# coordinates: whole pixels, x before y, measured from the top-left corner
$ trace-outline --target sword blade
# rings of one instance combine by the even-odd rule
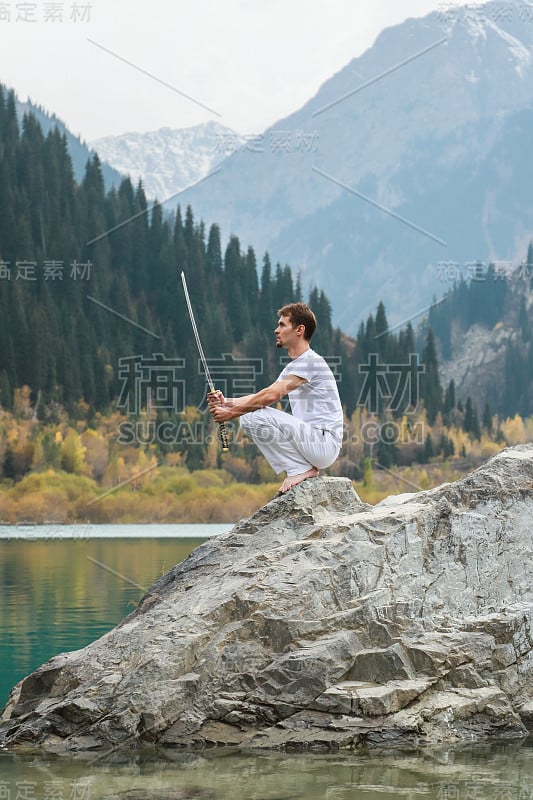
[[[209,370],[199,335],[189,295],[185,275],[181,270],[181,277],[190,318],[199,353],[204,369],[206,377],[211,393],[215,393],[215,389]],[[220,440],[222,444],[222,451],[226,453],[229,449],[229,438],[225,422],[218,423]]]
[[[187,286],[185,274],[181,270],[181,277],[185,295],[186,301],[191,322],[200,357],[205,373],[208,384],[211,392],[215,391],[213,382],[211,378],[207,363],[202,346],[194,315]]]

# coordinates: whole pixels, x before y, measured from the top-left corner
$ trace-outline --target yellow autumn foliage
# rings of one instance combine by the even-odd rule
[[[91,419],[71,419],[61,406],[48,409],[43,420],[37,418],[26,386],[17,393],[13,413],[0,408],[0,468],[8,467],[0,484],[0,522],[48,522],[233,522],[250,514],[275,495],[280,481],[261,455],[242,436],[232,443],[229,453],[222,455],[216,435],[190,457],[186,451],[160,450],[153,441],[119,444],[119,430],[125,418],[117,412],[104,416],[98,413]],[[439,414],[431,427],[424,410],[384,422],[360,407],[345,422],[345,438],[340,457],[326,475],[358,477],[354,485],[362,499],[373,504],[392,494],[417,491],[457,479],[508,445],[533,441],[533,417],[524,419],[518,415],[501,421],[494,415],[490,432],[483,427],[479,440],[464,431],[459,424],[447,424]],[[386,469],[379,462],[378,447],[364,439],[369,430],[373,434],[384,424],[396,432],[396,462]],[[183,419],[194,426],[199,420],[199,410],[188,406]],[[428,434],[432,438],[434,455],[423,450]]]

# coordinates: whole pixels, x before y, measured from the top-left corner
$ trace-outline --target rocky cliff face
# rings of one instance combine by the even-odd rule
[[[470,395],[480,414],[487,400],[492,411],[505,417],[509,412],[509,404],[507,399],[509,376],[509,366],[507,360],[510,348],[516,352],[523,354],[528,352],[530,333],[524,333],[521,325],[520,312],[522,301],[527,317],[529,329],[533,329],[533,291],[524,277],[532,270],[523,266],[507,277],[507,296],[501,320],[492,327],[476,323],[464,330],[457,318],[453,321],[451,330],[452,358],[447,361],[439,359],[439,371],[442,385],[446,387],[453,378],[455,385],[456,397],[464,401]]]
[[[391,497],[373,508],[359,502],[348,479],[320,478],[310,480],[263,508],[229,532],[202,545],[150,588],[134,613],[105,636],[80,651],[58,655],[12,689],[0,726],[1,743],[10,747],[41,748],[60,753],[104,748],[129,748],[146,743],[175,747],[234,744],[249,747],[325,748],[446,742],[498,735],[521,737],[533,721],[533,587],[532,583],[533,445],[506,450],[464,479],[426,492]]]

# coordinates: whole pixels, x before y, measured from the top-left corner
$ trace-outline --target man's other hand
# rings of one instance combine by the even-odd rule
[[[210,411],[213,412],[214,408],[218,406],[224,405],[226,401],[222,392],[217,390],[216,392],[212,392],[208,393],[207,398],[208,403]]]

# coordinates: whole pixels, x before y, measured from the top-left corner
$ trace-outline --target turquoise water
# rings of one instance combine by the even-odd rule
[[[0,586],[2,592],[0,626],[0,708],[4,705],[9,691],[16,682],[57,653],[77,649],[98,638],[131,612],[148,587],[175,564],[182,560],[209,535],[215,535],[232,527],[227,525],[131,526],[84,526],[1,526],[0,531]],[[147,538],[147,532],[156,534]]]
[[[112,762],[98,754],[79,760],[33,755],[24,756],[0,750],[0,800],[99,800],[103,798],[177,800],[208,798],[215,800],[316,800],[355,800],[396,797],[447,800],[533,800],[533,745],[529,741],[398,753],[361,752],[332,755],[245,754],[225,751],[182,752],[149,750],[138,756],[113,756]],[[56,653],[78,648],[99,637],[131,611],[153,581],[189,554],[206,536],[215,535],[232,526],[19,526],[0,529],[0,585],[2,589],[0,624],[0,706],[5,703],[9,689],[24,676]]]

